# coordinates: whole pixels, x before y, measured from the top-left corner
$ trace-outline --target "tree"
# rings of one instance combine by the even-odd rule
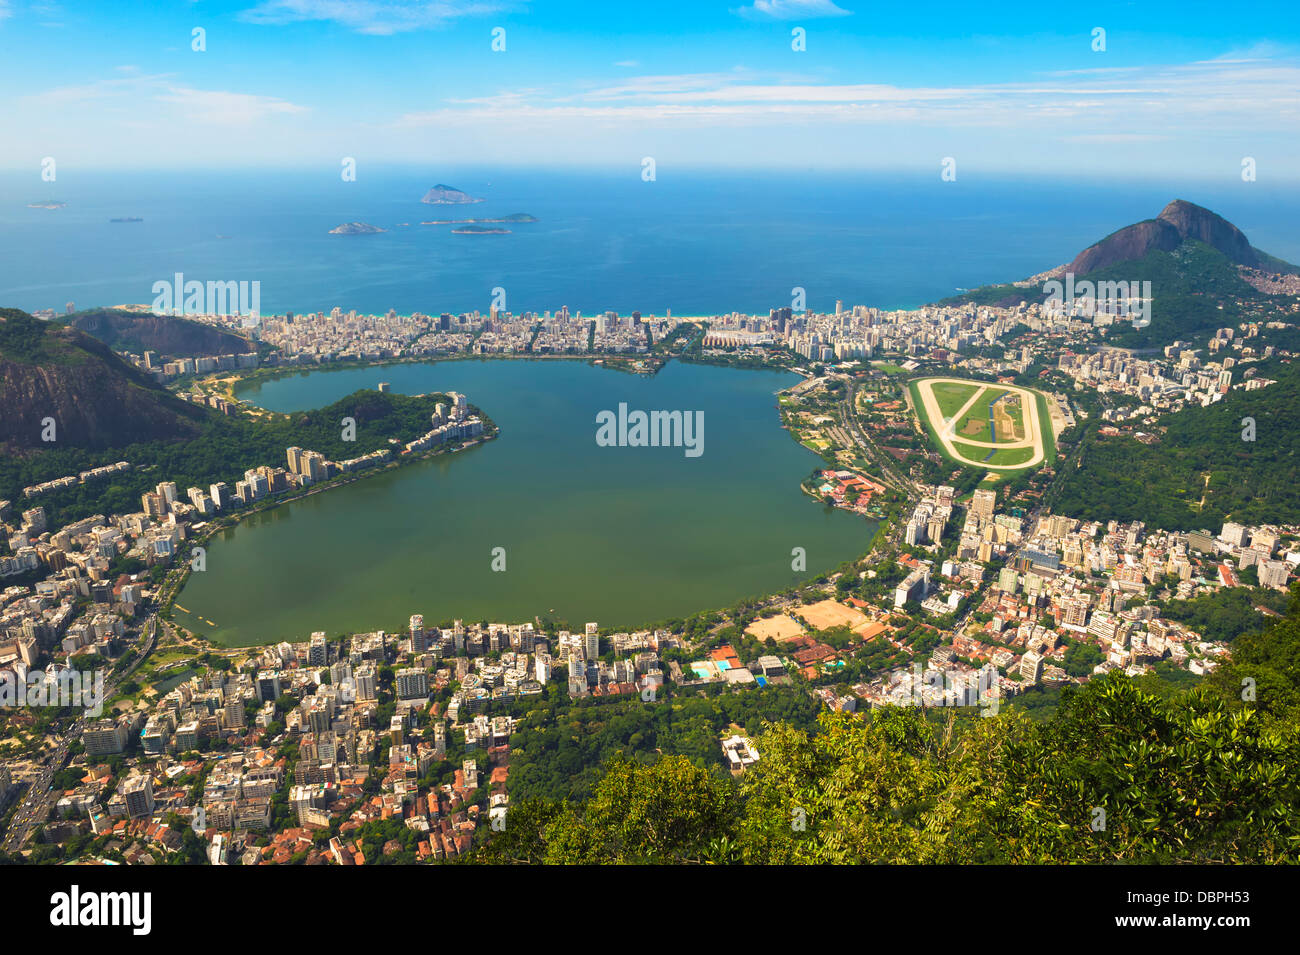
[[[1077,642],[1067,648],[1064,655],[1064,670],[1071,676],[1077,677],[1091,674],[1094,667],[1101,663],[1104,657],[1099,647],[1093,644]]]
[[[702,861],[709,856],[711,843],[734,834],[738,808],[731,780],[722,780],[680,756],[664,756],[648,766],[620,757],[613,759],[591,798],[581,808],[566,807],[546,829],[547,861],[555,863],[626,863]]]

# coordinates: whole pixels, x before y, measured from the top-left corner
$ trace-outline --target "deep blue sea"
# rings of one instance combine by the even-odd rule
[[[37,172],[0,174],[0,306],[40,309],[151,302],[153,283],[183,272],[188,280],[260,281],[263,313],[341,308],[368,311],[487,311],[494,287],[503,287],[510,311],[570,309],[691,315],[789,305],[793,286],[806,288],[808,308],[831,309],[836,302],[910,308],[985,282],[1019,279],[1067,261],[1078,251],[1124,225],[1156,215],[1174,197],[1205,205],[1237,224],[1258,248],[1300,262],[1300,191],[1264,182],[1242,183],[1228,170],[1218,183],[1132,183],[991,179],[968,175],[946,184],[934,176],[810,172],[752,173],[662,169],[654,182],[642,182],[639,165],[616,171],[360,167],[356,182],[343,182],[336,166],[292,171],[88,172],[60,168],[56,183],[43,182]],[[503,216],[519,211],[539,217],[537,223],[509,225],[509,235],[454,235],[449,226],[420,226],[422,219]],[[418,200],[434,183],[447,183],[487,201],[463,206],[426,206]],[[327,231],[352,220],[389,229],[381,235],[337,236]],[[29,209],[28,202],[66,201],[59,210]],[[109,223],[113,217],[140,217],[141,223]]]

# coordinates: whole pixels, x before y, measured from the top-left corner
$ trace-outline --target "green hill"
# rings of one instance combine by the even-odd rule
[[[320,452],[332,460],[348,459],[390,446],[389,438],[405,443],[430,430],[433,408],[444,396],[413,397],[362,389],[321,409],[262,417],[230,416],[179,399],[113,353],[106,345],[68,325],[42,322],[19,310],[0,308],[0,450],[0,499],[22,500],[22,488],[125,459],[134,469],[102,482],[49,491],[40,497],[54,525],[98,512],[138,511],[140,494],[166,479],[183,487],[241,480],[244,470],[261,465],[284,466],[286,448],[294,445]],[[342,419],[355,419],[355,441],[343,441]],[[54,418],[56,441],[42,441],[44,421]]]
[[[205,415],[201,431],[193,438],[135,442],[102,450],[78,447],[56,446],[22,458],[0,458],[0,499],[22,500],[20,488],[123,459],[133,464],[133,470],[96,483],[49,491],[40,497],[53,525],[93,514],[139,510],[141,494],[164,480],[174,481],[182,488],[241,480],[246,470],[260,465],[285,467],[287,447],[294,446],[317,451],[332,460],[350,459],[390,446],[390,437],[404,443],[430,430],[433,407],[446,397],[435,395],[415,397],[361,390],[320,409],[255,419],[244,416],[225,416],[190,405]],[[343,441],[341,422],[347,416],[356,421],[355,441]]]
[[[0,449],[21,456],[58,449],[104,449],[144,441],[191,437],[199,434],[210,412],[179,399],[157,385],[152,378],[121,359],[104,344],[72,327],[43,322],[17,309],[0,309]],[[54,441],[44,440],[50,418],[54,424]]]
[[[1206,407],[1193,407],[1163,417],[1157,443],[1149,445],[1127,436],[1104,437],[1095,424],[1085,437],[1079,467],[1066,473],[1052,509],[1073,517],[1100,520],[1138,520],[1169,530],[1216,529],[1227,519],[1247,523],[1300,521],[1300,425],[1293,412],[1300,404],[1300,369],[1293,362],[1267,374],[1278,383],[1255,391],[1233,390],[1221,401]],[[1255,441],[1243,441],[1243,418],[1255,419]]]
[[[141,355],[150,350],[157,352],[160,357],[192,357],[236,354],[257,351],[256,345],[247,338],[184,318],[110,309],[92,309],[75,314],[67,321],[75,328],[102,341],[114,350]]]

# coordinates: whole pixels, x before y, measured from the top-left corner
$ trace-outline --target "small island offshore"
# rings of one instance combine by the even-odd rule
[[[428,204],[469,204],[485,201],[481,198],[473,197],[460,190],[445,184],[436,184],[422,197],[421,202]]]
[[[466,234],[475,235],[498,234],[510,234],[510,230],[501,228],[492,228],[474,225],[466,225],[451,230],[452,234]]]
[[[67,203],[62,201],[42,201],[29,203],[27,208],[37,209],[54,210],[66,207]]]
[[[526,213],[517,213],[506,216],[491,218],[479,218],[447,219],[423,221],[420,225],[451,225],[497,223],[533,223],[539,221],[536,217]]]
[[[349,222],[330,230],[328,234],[335,235],[362,235],[382,233],[388,231],[384,229],[364,222]]]

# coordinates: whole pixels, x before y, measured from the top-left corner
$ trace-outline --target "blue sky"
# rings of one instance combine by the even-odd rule
[[[0,1],[0,169],[36,168],[47,155],[67,166],[153,168],[316,164],[326,157],[355,157],[359,164],[397,162],[633,166],[652,155],[657,165],[938,170],[944,156],[965,172],[1239,180],[1242,157],[1255,158],[1260,178],[1300,181],[1300,16],[1294,3],[1094,3],[1057,10],[1041,3],[890,4],[824,0],[629,3],[291,0],[101,3]],[[806,50],[791,49],[794,29],[804,29]],[[205,31],[206,50],[191,49],[195,28]],[[496,28],[504,29],[505,51],[491,49]],[[1105,50],[1094,50],[1094,28],[1105,29]]]

